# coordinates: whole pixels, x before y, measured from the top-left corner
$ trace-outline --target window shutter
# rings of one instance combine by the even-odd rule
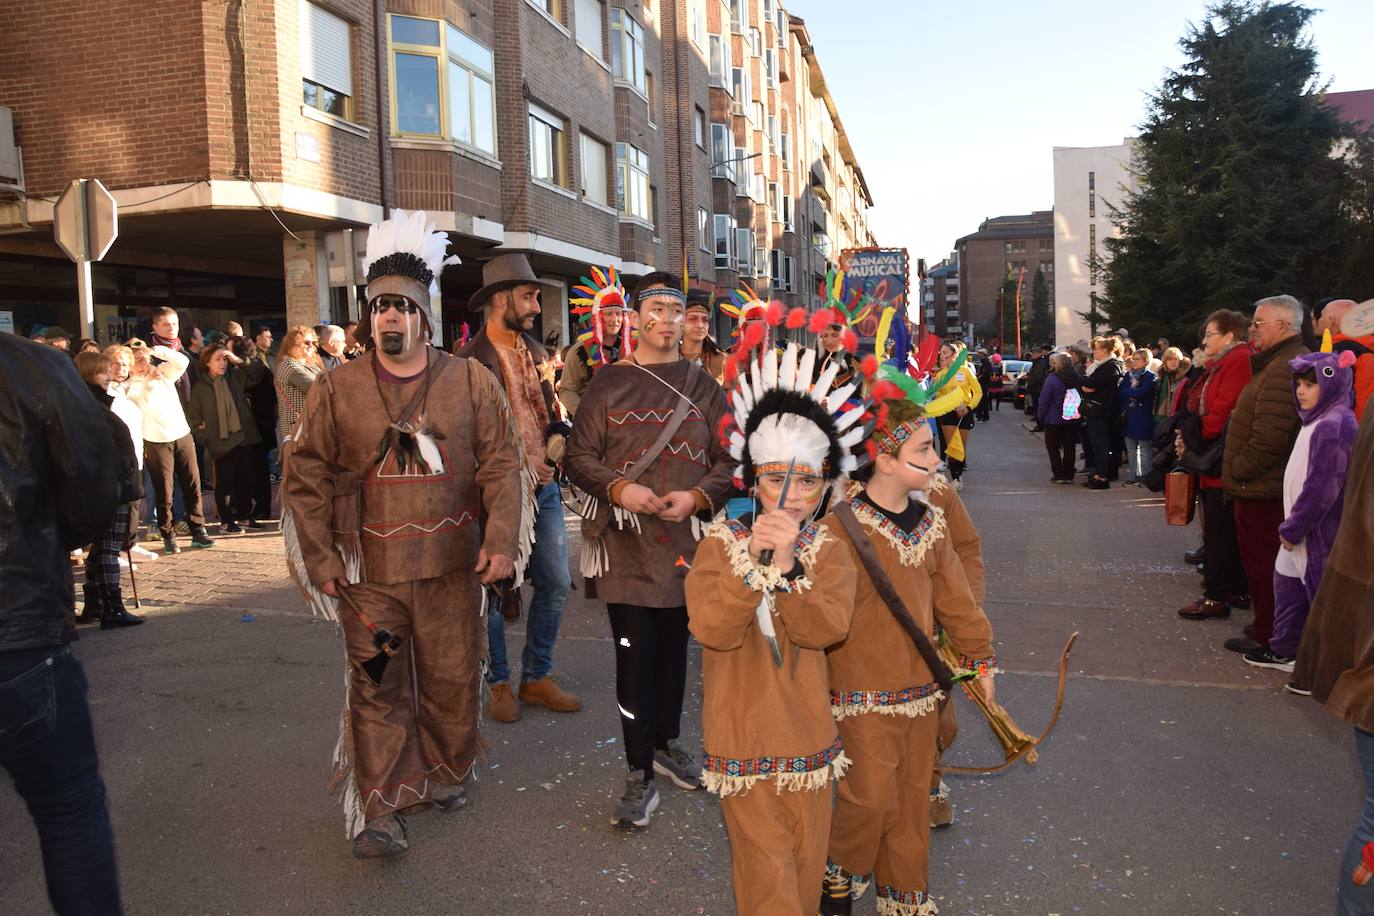
[[[352,98],[351,33],[349,23],[307,0],[302,0],[301,31],[301,69],[303,78]]]

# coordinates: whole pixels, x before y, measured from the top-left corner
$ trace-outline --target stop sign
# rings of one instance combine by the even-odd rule
[[[98,179],[75,179],[68,185],[54,207],[54,234],[56,242],[73,261],[98,261],[107,253],[117,236],[117,202]]]

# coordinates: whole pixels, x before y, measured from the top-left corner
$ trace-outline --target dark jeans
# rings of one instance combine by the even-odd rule
[[[1053,479],[1072,480],[1075,473],[1075,453],[1079,435],[1079,425],[1075,423],[1056,426],[1050,425],[1045,426],[1045,443],[1049,456]]]
[[[1111,447],[1112,421],[1109,417],[1087,417],[1086,422],[1088,439],[1091,447],[1092,466],[1094,475],[1103,479],[1116,476],[1112,463],[1113,455]]]
[[[193,439],[189,433],[175,442],[161,443],[145,441],[145,460],[153,485],[153,496],[157,511],[158,527],[165,538],[173,535],[173,487],[174,479],[185,502],[188,522],[191,528],[203,527],[205,520],[202,510],[201,483]]]
[[[34,821],[39,836],[49,897],[55,911],[59,914],[119,914],[121,909],[112,835],[87,699],[87,685],[82,666],[64,645],[40,650],[0,653],[0,764],[9,772]]]
[[[214,461],[216,485],[215,496],[220,522],[224,524],[245,520],[250,517],[250,506],[252,501],[255,446],[238,446]]]
[[[270,476],[271,462],[271,453],[275,447],[275,427],[268,428],[258,427],[263,441],[250,447],[252,458],[251,492],[252,504],[249,514],[252,519],[263,520],[273,517],[272,488]]]
[[[1374,881],[1359,887],[1352,880],[1353,873],[1362,862],[1362,851],[1365,845],[1374,842],[1374,733],[1355,728],[1355,745],[1362,773],[1364,789],[1364,804],[1357,824],[1345,847],[1338,884],[1337,916],[1366,916],[1374,911]]]
[[[628,764],[631,770],[642,770],[652,779],[654,749],[667,747],[667,742],[678,737],[685,690],[688,632],[688,619],[685,607],[651,608],[621,604],[607,604],[616,650],[616,694],[620,711]]]
[[[1203,569],[1204,575],[1204,597],[1223,602],[1230,597],[1247,593],[1249,587],[1242,565],[1236,530],[1235,510],[1231,502],[1225,499],[1223,490],[1219,488],[1202,488],[1203,523],[1206,552]]]
[[[1274,567],[1280,547],[1278,530],[1284,519],[1282,503],[1279,499],[1249,499],[1239,498],[1234,500],[1235,528],[1239,553],[1254,611],[1254,640],[1266,648],[1273,633],[1275,602],[1273,583]],[[1210,562],[1210,544],[1206,562]]]

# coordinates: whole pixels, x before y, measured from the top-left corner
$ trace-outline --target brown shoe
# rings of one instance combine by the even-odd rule
[[[522,681],[519,691],[519,700],[523,703],[542,705],[556,712],[570,713],[579,711],[583,706],[579,698],[559,686],[552,675],[532,681]]]
[[[491,685],[492,697],[489,712],[492,719],[499,722],[508,723],[518,721],[521,715],[519,705],[508,683],[504,681]]]
[[[947,786],[941,781],[938,792],[930,795],[929,801],[930,809],[930,828],[943,828],[952,825],[955,819],[954,811]]]
[[[1179,610],[1178,615],[1185,619],[1200,620],[1229,617],[1231,612],[1230,606],[1225,602],[1209,599],[1204,597]]]

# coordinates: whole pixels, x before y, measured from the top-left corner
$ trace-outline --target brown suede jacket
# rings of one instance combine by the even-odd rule
[[[1310,351],[1296,335],[1251,357],[1252,377],[1241,393],[1229,418],[1223,462],[1222,484],[1226,494],[1236,498],[1281,500],[1285,468],[1300,426],[1289,360]]]

